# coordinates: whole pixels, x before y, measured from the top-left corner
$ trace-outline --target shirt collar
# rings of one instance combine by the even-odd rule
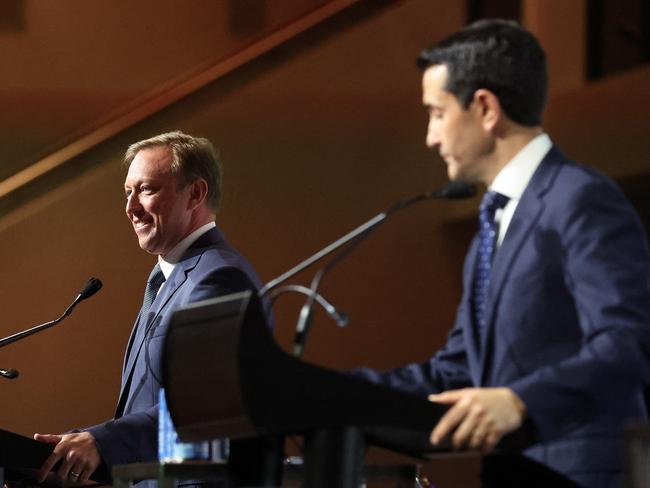
[[[216,227],[216,223],[212,221],[196,229],[181,241],[163,258],[159,255],[158,262],[166,280],[168,279],[177,263],[179,262],[189,247],[201,236],[209,230]]]
[[[509,161],[497,175],[490,186],[490,190],[500,193],[508,197],[512,200],[519,200],[537,168],[552,146],[552,142],[546,133],[542,133],[534,138]]]

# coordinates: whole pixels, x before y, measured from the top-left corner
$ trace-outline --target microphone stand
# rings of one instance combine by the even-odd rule
[[[13,334],[0,340],[0,348],[4,347],[12,343],[36,333],[54,326],[70,315],[73,310],[79,302],[88,298],[97,292],[102,286],[101,280],[94,278],[90,278],[82,290],[71,304],[67,308],[59,318],[33,327],[29,329]],[[6,370],[0,368],[0,376],[10,379],[15,379],[19,374],[18,370],[12,369]]]
[[[271,290],[303,270],[330,254],[337,249],[365,232],[369,231],[383,221],[387,217],[386,212],[379,214],[357,228],[332,243],[281,275],[270,281],[260,289],[259,293],[260,297],[264,296]]]
[[[277,297],[283,294],[290,292],[300,293],[307,296],[311,296],[313,295],[316,300],[332,319],[336,322],[339,327],[344,327],[348,324],[349,319],[346,313],[337,309],[319,293],[314,293],[311,289],[301,285],[287,285],[273,290],[268,296],[272,306]]]
[[[0,339],[0,348],[4,347],[12,343],[22,339],[33,334],[51,327],[57,324],[65,318],[70,312],[72,307],[69,307],[67,311],[60,317],[54,320],[38,325],[26,330],[13,334],[2,339]]]
[[[311,291],[299,314],[294,341],[293,356],[302,357],[313,314],[313,306],[319,295],[317,290],[325,274],[346,256],[366,237],[378,226],[394,213],[414,204],[429,199],[461,199],[471,197],[476,194],[476,186],[463,182],[451,182],[443,188],[401,200],[384,212],[377,215],[281,275],[267,283],[259,292],[260,297],[303,270],[345,245],[351,243],[340,252],[328,263],[315,274],[310,287]]]
[[[316,272],[312,280],[310,287],[311,292],[300,311],[297,323],[292,354],[298,358],[302,356],[306,343],[308,333],[311,327],[313,315],[313,307],[320,284],[325,275],[335,266],[354,250],[371,232],[388,218],[393,213],[413,204],[433,197],[438,192],[432,192],[403,200],[386,211],[379,214],[348,234],[342,238],[344,240],[337,248],[349,243],[347,247],[344,248],[324,266]],[[335,247],[332,252],[337,249]]]

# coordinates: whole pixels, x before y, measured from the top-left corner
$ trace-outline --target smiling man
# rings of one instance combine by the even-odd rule
[[[137,318],[126,350],[119,399],[114,419],[79,431],[58,435],[35,435],[35,439],[55,445],[53,453],[40,469],[39,476],[43,481],[57,462],[61,462],[56,472],[56,481],[62,484],[83,484],[99,469],[107,482],[113,465],[157,460],[158,392],[161,387],[162,369],[161,358],[164,339],[172,313],[178,307],[202,300],[245,290],[258,289],[261,284],[254,271],[244,258],[227,243],[215,223],[221,192],[221,164],[210,141],[177,132],[171,132],[138,142],[129,147],[124,158],[128,172],[124,185],[126,212],[142,249],[157,257],[158,261],[148,280],[143,306]]]
[[[546,98],[547,80],[545,55],[536,39],[516,23],[500,20],[483,20],[471,25],[421,53],[417,63],[423,70],[423,102],[430,115],[426,145],[439,151],[451,180],[462,180],[485,185],[488,189],[479,208],[479,230],[468,252],[464,268],[464,293],[446,345],[427,361],[382,373],[363,369],[356,373],[374,381],[422,395],[451,406],[430,435],[434,445],[449,436],[455,448],[492,452],[503,436],[526,424],[534,430],[532,445],[522,452],[530,468],[542,465],[551,482],[539,480],[539,471],[524,473],[526,480],[496,482],[486,473],[487,486],[559,486],[612,487],[621,485],[624,453],[623,429],[626,422],[647,417],[642,388],[650,381],[650,261],[645,233],[636,214],[617,187],[605,176],[568,160],[543,131],[541,121]],[[504,465],[506,473],[515,465]]]

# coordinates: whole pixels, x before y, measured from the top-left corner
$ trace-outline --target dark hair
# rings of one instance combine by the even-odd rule
[[[180,184],[183,187],[199,178],[203,179],[207,182],[208,188],[207,200],[211,208],[216,211],[219,207],[221,194],[222,166],[215,149],[211,142],[204,138],[194,137],[179,131],[175,131],[158,135],[135,143],[129,146],[124,157],[124,166],[128,168],[139,151],[158,146],[166,146],[172,151],[171,171],[178,176]]]
[[[475,22],[423,51],[417,59],[417,64],[423,70],[432,65],[446,65],[448,71],[445,89],[457,97],[464,108],[468,107],[476,90],[482,88],[487,89],[496,95],[506,115],[516,123],[526,126],[535,126],[540,125],[547,94],[547,74],[545,54],[535,37],[516,22],[499,19],[486,19]]]

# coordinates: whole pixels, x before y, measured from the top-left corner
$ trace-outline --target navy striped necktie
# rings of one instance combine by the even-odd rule
[[[140,350],[140,345],[144,340],[147,327],[147,323],[149,310],[155,299],[160,288],[165,281],[165,277],[159,265],[160,264],[156,264],[149,276],[145,290],[142,307],[134,325],[134,329],[128,346],[124,364],[121,387],[122,392],[116,410],[115,418],[119,418],[123,415],[130,387],[133,371],[133,367]]]
[[[141,317],[145,317],[157,295],[160,288],[165,281],[165,277],[161,269],[159,264],[156,264],[151,273],[147,281],[147,284],[145,290],[143,302],[140,314]]]
[[[165,281],[165,277],[158,263],[156,264],[149,276],[145,290],[142,307],[141,308],[134,326],[135,330],[131,342],[128,347],[128,356],[130,356],[132,347],[136,347],[143,341],[146,330],[149,310],[155,299],[160,288]]]

